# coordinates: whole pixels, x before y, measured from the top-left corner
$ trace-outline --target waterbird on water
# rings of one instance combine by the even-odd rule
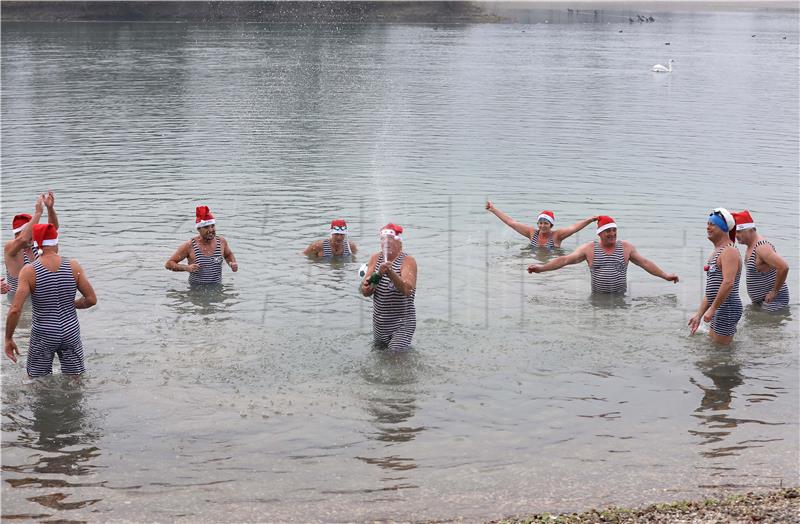
[[[666,67],[660,64],[658,64],[654,65],[651,69],[651,71],[656,72],[672,72],[672,65],[674,61],[673,59],[669,59],[668,64],[669,67]]]

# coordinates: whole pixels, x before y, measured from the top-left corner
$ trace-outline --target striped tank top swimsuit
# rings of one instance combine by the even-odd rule
[[[329,258],[334,256],[331,244],[329,239],[323,239],[323,257]],[[352,255],[349,245],[349,241],[345,238],[344,245],[344,249],[342,255],[335,255],[346,257]]]
[[[14,277],[9,274],[6,268],[6,280],[10,287],[9,295],[13,295],[17,291],[18,285],[18,277]],[[26,252],[23,250],[23,267],[31,263]],[[39,257],[34,253],[34,261]]]
[[[554,249],[554,242],[552,232],[545,245],[539,245],[539,230],[537,229],[534,233],[531,239],[531,247],[535,249],[541,248],[548,249]]]
[[[732,289],[725,301],[715,313],[710,324],[710,328],[719,335],[726,336],[733,336],[736,331],[736,326],[742,315],[742,303],[739,294],[739,288],[741,269],[738,269]],[[728,247],[735,247],[732,242],[714,251],[708,262],[706,273],[706,297],[709,307],[716,297],[723,280],[722,270],[718,267],[717,262],[722,250]]]
[[[396,288],[388,276],[383,276],[379,282],[373,295],[373,331],[375,342],[382,345],[388,345],[389,350],[400,351],[409,349],[416,326],[416,315],[414,303],[415,290],[407,297],[401,294]],[[406,253],[401,253],[392,264],[392,269],[399,275]],[[376,268],[380,266],[384,260],[383,254],[380,254],[376,262]]]
[[[595,241],[594,245],[593,258],[592,264],[590,269],[591,275],[591,284],[593,293],[625,293],[627,286],[627,264],[624,257],[624,249],[621,241],[617,241],[613,253],[609,255],[602,248],[599,242]]]
[[[780,289],[778,294],[772,302],[768,303],[763,302],[766,294],[773,290],[777,272],[775,268],[771,268],[766,272],[761,272],[756,269],[756,249],[762,245],[767,244],[775,251],[774,246],[766,240],[761,240],[755,244],[754,248],[747,262],[746,286],[749,297],[754,304],[760,304],[763,309],[769,311],[777,311],[787,306],[789,302],[789,293],[787,284],[785,282]]]
[[[26,369],[29,376],[37,377],[51,374],[54,356],[58,355],[62,374],[79,374],[85,372],[83,350],[80,335],[80,328],[74,301],[77,289],[77,285],[68,259],[62,257],[58,271],[51,272],[37,259],[33,264],[35,271],[35,288],[31,294],[32,310],[32,323]]]
[[[195,258],[195,263],[199,265],[200,269],[196,272],[189,274],[189,284],[217,284],[221,283],[223,257],[221,249],[221,242],[219,238],[216,238],[216,244],[215,249],[212,255],[204,255],[201,251],[194,238],[192,238],[191,243]]]

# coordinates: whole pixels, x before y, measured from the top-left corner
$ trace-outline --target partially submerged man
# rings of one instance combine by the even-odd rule
[[[77,260],[63,257],[58,254],[58,232],[53,224],[36,224],[33,228],[33,238],[38,246],[38,258],[21,269],[17,291],[7,316],[4,348],[5,354],[16,363],[19,350],[13,338],[25,300],[30,294],[32,306],[32,320],[26,369],[29,377],[33,378],[52,374],[54,356],[58,354],[62,375],[77,375],[85,372],[83,349],[76,310],[94,306],[97,301],[95,293],[84,271]],[[76,291],[81,292],[82,298],[75,299]]]
[[[181,245],[165,264],[166,269],[178,272],[189,272],[189,284],[221,284],[223,260],[227,262],[233,272],[238,271],[238,264],[227,242],[223,237],[216,235],[215,224],[215,219],[208,206],[197,206],[196,211],[196,227],[199,234]],[[189,264],[181,264],[182,260],[187,260]]]
[[[788,263],[777,252],[774,246],[760,235],[749,211],[745,210],[733,214],[736,224],[736,238],[739,243],[747,246],[745,259],[746,263],[746,286],[748,294],[753,304],[760,305],[763,310],[774,312],[787,308],[790,299],[788,287],[786,281],[789,270]]]
[[[381,229],[380,234],[382,250],[372,255],[368,263],[367,276],[361,283],[360,290],[365,297],[373,296],[373,334],[376,345],[394,351],[403,351],[409,349],[416,325],[416,315],[414,302],[417,277],[417,265],[415,259],[402,250],[402,226],[390,223]]]
[[[355,243],[349,239],[347,225],[345,219],[333,219],[330,225],[329,238],[318,240],[309,245],[304,251],[304,255],[320,258],[345,257],[351,256],[357,252],[357,247]]]
[[[742,314],[742,305],[738,291],[742,264],[739,252],[735,246],[735,219],[727,209],[716,207],[709,216],[706,228],[708,240],[714,245],[714,249],[708,259],[704,269],[706,273],[706,285],[705,294],[695,314],[688,322],[692,335],[696,332],[700,324],[701,320],[709,324],[710,329],[709,334],[712,341],[721,344],[730,344],[735,333],[737,324]]]
[[[545,264],[529,265],[528,273],[540,273],[559,269],[567,265],[571,265],[586,261],[590,269],[591,277],[592,293],[602,293],[623,294],[627,289],[627,270],[628,262],[632,262],[651,274],[676,284],[680,278],[675,274],[663,272],[656,264],[642,256],[630,242],[617,240],[617,225],[610,216],[598,216],[596,233],[600,240],[583,244],[570,254],[558,257]]]

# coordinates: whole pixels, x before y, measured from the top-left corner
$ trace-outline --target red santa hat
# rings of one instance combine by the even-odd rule
[[[39,255],[43,255],[43,247],[54,246],[58,245],[58,232],[54,225],[49,223],[47,224],[35,224],[33,228],[33,241],[37,246]]]
[[[345,219],[333,219],[330,225],[330,234],[347,234],[347,225]]]
[[[736,230],[739,231],[756,228],[756,226],[752,217],[748,209],[737,213],[733,213],[734,218],[736,223]]]
[[[613,228],[617,228],[617,224],[615,223],[613,218],[609,216],[602,215],[597,218],[597,228],[596,232],[598,235],[602,232],[608,229]]]
[[[24,213],[15,216],[12,221],[12,233],[16,234],[22,231],[27,223],[31,221],[32,217],[31,215]]]
[[[539,215],[537,219],[537,222],[544,220],[548,221],[552,225],[556,224],[555,223],[554,213],[553,212],[548,210],[543,210]]]
[[[402,240],[403,227],[392,223],[389,223],[382,228],[380,232],[380,236],[389,236],[393,237],[399,241],[403,241]]]
[[[198,206],[196,209],[196,227],[197,229],[215,224],[215,220],[213,215],[212,215],[208,206]]]

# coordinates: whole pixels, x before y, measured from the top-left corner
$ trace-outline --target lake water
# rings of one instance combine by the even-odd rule
[[[6,236],[14,213],[31,212],[36,191],[54,190],[61,226],[61,253],[79,259],[97,290],[99,306],[80,313],[88,374],[79,386],[56,376],[31,384],[6,357],[2,363],[2,516],[91,521],[225,521],[480,520],[537,511],[572,511],[605,504],[636,504],[798,484],[798,400],[798,21],[796,12],[659,14],[656,23],[302,26],[149,24],[2,24],[2,230]],[[772,317],[747,305],[732,347],[714,347],[703,334],[691,338],[685,325],[702,296],[706,216],[716,206],[752,210],[761,231],[790,263],[791,314]],[[682,278],[677,286],[630,266],[627,297],[613,302],[591,298],[586,265],[531,277],[524,270],[535,258],[522,238],[483,209],[487,197],[512,216],[530,225],[542,209],[554,209],[559,226],[596,214],[610,214],[643,255]],[[406,227],[404,247],[418,261],[417,328],[411,353],[390,355],[371,348],[371,301],[356,294],[357,269],[378,247],[377,230],[391,220]],[[189,291],[185,276],[162,268],[172,251],[194,233],[194,207],[209,204],[241,265],[237,274],[225,270],[222,290]],[[354,261],[333,264],[308,261],[299,253],[338,217],[346,218],[361,251]],[[563,243],[566,251],[594,238],[592,226]],[[25,360],[30,313],[16,333]],[[651,65],[676,59],[672,74],[652,74]]]

